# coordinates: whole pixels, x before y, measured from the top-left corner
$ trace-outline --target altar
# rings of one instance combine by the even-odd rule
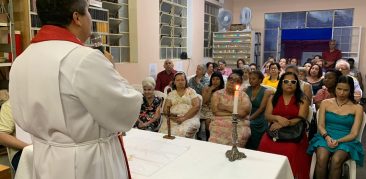
[[[173,140],[163,139],[164,134],[145,131],[136,129],[131,129],[123,139],[130,167],[131,173],[133,179],[189,179],[201,178],[213,179],[218,178],[243,179],[292,179],[293,175],[287,157],[279,155],[244,149],[238,149],[247,155],[247,158],[231,162],[225,157],[225,152],[232,148],[229,146],[180,137],[177,137]],[[28,146],[23,151],[16,175],[16,179],[26,179],[31,178],[33,166],[33,150],[32,146]]]

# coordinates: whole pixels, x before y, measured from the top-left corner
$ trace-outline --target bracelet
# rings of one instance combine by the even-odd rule
[[[328,136],[330,136],[326,133],[325,132],[322,136],[324,139]]]

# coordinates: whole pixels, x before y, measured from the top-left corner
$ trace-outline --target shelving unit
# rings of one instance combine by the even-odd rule
[[[187,0],[160,0],[160,57],[161,59],[176,58],[174,59],[180,58],[181,52],[187,52]]]
[[[10,67],[12,63],[11,64],[12,60],[16,58],[15,36],[14,23],[13,4],[12,0],[8,0],[7,4],[5,1],[1,1],[4,2],[4,7],[1,7],[2,5],[1,3],[0,6],[2,9],[2,11],[6,11],[0,14],[0,67]],[[4,80],[4,78],[8,79],[8,74],[6,74],[6,78],[2,76],[2,80]],[[5,69],[1,68],[1,71],[8,71],[8,69]]]
[[[102,5],[103,9],[107,9],[109,13],[108,18],[109,29],[107,42],[108,40],[109,50],[114,58],[116,63],[126,62],[130,62],[130,53],[129,30],[129,14],[128,10],[129,8],[128,4],[128,0],[105,0],[107,1],[102,1]]]
[[[248,32],[238,32],[215,32],[213,39],[213,59],[216,61],[221,60],[225,60],[228,66],[236,67],[236,63],[237,59],[241,58],[245,60],[248,64],[254,62],[253,58],[254,58],[255,41],[254,40],[255,35],[254,31]]]
[[[92,32],[95,32],[101,35],[102,39],[103,46],[105,46],[108,51],[110,51],[113,56],[116,63],[126,62],[130,62],[130,53],[129,30],[129,11],[128,0],[93,0],[89,8],[89,12],[92,18]],[[41,24],[36,11],[35,4],[35,0],[29,0],[29,8],[30,40],[34,37],[41,28]],[[89,39],[86,43],[86,45],[91,45]]]

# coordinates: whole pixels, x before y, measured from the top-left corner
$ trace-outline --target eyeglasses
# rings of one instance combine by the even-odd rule
[[[289,84],[291,81],[291,84],[297,84],[297,80],[283,80],[284,85],[285,84]]]

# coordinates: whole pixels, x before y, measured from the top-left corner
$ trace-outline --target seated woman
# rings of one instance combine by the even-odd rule
[[[198,114],[200,107],[200,100],[196,93],[193,89],[188,87],[187,79],[184,72],[177,72],[173,79],[172,87],[173,91],[168,94],[163,110],[166,115],[170,118],[171,122],[171,134],[173,135],[190,138],[194,137],[200,126],[200,122]],[[166,121],[165,123],[164,121],[159,131],[166,134],[168,130]]]
[[[251,135],[246,145],[246,148],[250,149],[257,150],[260,141],[264,133],[268,126],[268,124],[264,117],[264,111],[266,107],[267,102],[269,98],[273,93],[271,90],[267,89],[261,85],[264,75],[259,71],[253,71],[249,73],[249,81],[250,85],[246,91],[246,92],[249,97],[252,104],[252,108],[250,118],[249,116],[250,122]]]
[[[159,127],[161,115],[161,106],[164,99],[156,96],[154,94],[155,85],[155,81],[152,77],[148,77],[142,81],[143,93],[143,104],[141,105],[140,114],[138,119],[136,122],[134,127],[145,130],[153,131],[155,132],[159,130]]]
[[[272,124],[269,129],[271,131],[277,130],[288,126],[292,126],[304,120],[308,116],[309,103],[300,88],[299,81],[295,73],[287,72],[281,76],[276,92],[268,101],[265,113],[266,120]],[[273,153],[287,156],[289,160],[295,178],[300,179],[309,178],[309,174],[311,158],[306,152],[308,145],[307,137],[304,130],[302,138],[298,143],[289,141],[287,142],[277,142],[273,140],[267,135],[263,135],[259,145],[259,151]]]
[[[312,86],[308,83],[300,79],[299,80],[300,84],[300,88],[309,101],[310,104],[312,104],[313,95],[312,92]],[[298,77],[299,75],[299,68],[297,66],[293,65],[288,65],[285,70],[286,72],[290,72],[295,73]]]
[[[342,74],[338,71],[333,69],[329,69],[324,76],[323,82],[324,86],[319,90],[313,98],[314,104],[315,102],[316,109],[319,109],[320,105],[321,102],[326,99],[333,98],[335,97],[335,90],[338,79]]]
[[[249,72],[251,71],[249,66],[247,65],[243,65],[243,67],[241,68],[243,72],[243,76],[242,77],[243,81],[241,85],[240,86],[240,90],[244,90],[245,91],[248,87],[250,85],[249,82]]]
[[[195,90],[198,94],[202,95],[202,91],[205,86],[209,83],[209,78],[205,76],[206,71],[205,66],[201,64],[202,65],[197,65],[196,71],[196,75],[195,75],[189,80],[188,85],[191,88]]]
[[[262,83],[263,85],[267,85],[273,87],[273,88],[277,88],[278,82],[279,82],[280,74],[281,67],[280,66],[278,63],[271,63],[269,66],[269,75],[266,77],[264,79]]]
[[[216,91],[213,95],[211,103],[211,108],[214,115],[214,120],[210,124],[210,136],[209,141],[211,142],[228,145],[232,145],[232,118],[233,108],[234,94],[236,86],[239,87],[242,82],[242,70],[236,70],[229,76],[226,84],[226,88]],[[244,147],[250,135],[249,121],[248,120],[251,109],[251,104],[249,99],[245,92],[239,89],[238,112],[239,120],[237,129],[238,133],[238,147]]]
[[[327,99],[322,102],[319,109],[318,132],[310,142],[310,145],[307,153],[312,154],[315,150],[317,159],[315,169],[315,174],[316,178],[341,178],[342,164],[349,158],[350,158],[356,161],[357,165],[362,166],[364,159],[364,153],[362,144],[355,138],[359,135],[360,128],[363,118],[363,110],[361,106],[356,103],[353,95],[354,91],[354,85],[352,77],[346,76],[341,76],[338,81],[335,90],[335,98]]]
[[[322,80],[323,78],[322,68],[318,65],[317,64],[313,64],[310,69],[306,78],[306,82],[307,82],[312,85],[313,94],[316,94],[318,90],[322,88],[323,82]]]
[[[220,72],[214,72],[211,76],[211,78],[208,86],[204,87],[202,95],[203,99],[203,103],[201,111],[201,116],[199,117],[203,120],[205,120],[206,134],[206,138],[208,139],[210,134],[209,133],[209,125],[211,121],[213,118],[213,114],[210,106],[211,102],[212,94],[218,90],[224,89],[225,83],[224,85],[224,80]]]

